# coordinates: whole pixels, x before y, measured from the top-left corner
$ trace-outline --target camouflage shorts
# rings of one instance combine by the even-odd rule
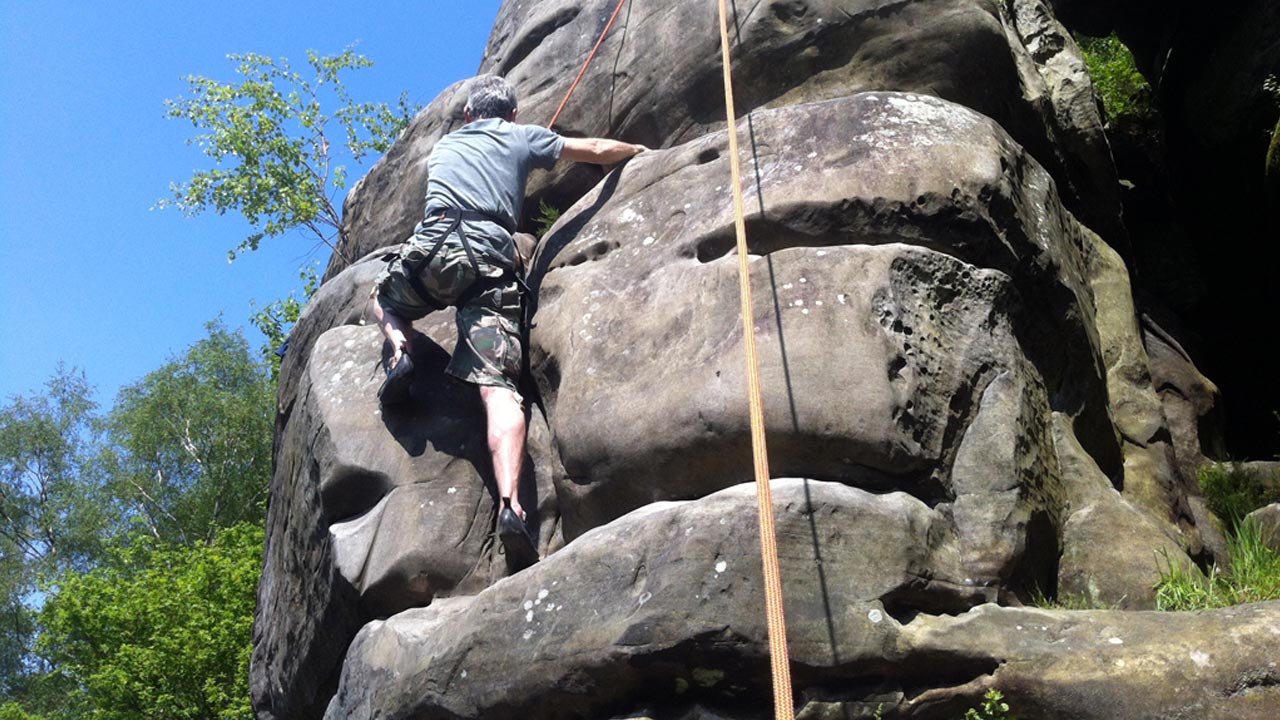
[[[448,238],[429,263],[421,264],[432,245],[416,236],[402,247],[375,281],[378,302],[382,308],[408,320],[416,320],[435,310],[465,301],[456,311],[458,338],[447,372],[458,379],[480,385],[499,386],[516,391],[522,363],[522,346],[520,336],[521,300],[517,282],[501,269],[478,257],[479,279],[457,236]],[[408,272],[420,265],[417,275],[421,287],[432,296],[421,298],[410,283]]]

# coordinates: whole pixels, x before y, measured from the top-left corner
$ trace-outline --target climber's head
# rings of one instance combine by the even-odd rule
[[[468,93],[468,98],[464,111],[464,117],[466,122],[491,118],[497,118],[514,121],[517,111],[516,94],[514,89],[508,81],[496,75],[487,74],[478,76],[471,81]]]

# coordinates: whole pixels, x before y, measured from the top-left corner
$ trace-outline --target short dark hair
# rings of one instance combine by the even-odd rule
[[[471,83],[465,108],[473,119],[498,118],[508,118],[517,107],[515,90],[506,79],[492,74],[476,76]]]

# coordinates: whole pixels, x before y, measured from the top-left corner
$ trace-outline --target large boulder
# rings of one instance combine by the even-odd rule
[[[387,347],[369,315],[369,293],[382,261],[374,253],[323,285],[300,319],[281,370],[274,480],[267,524],[267,551],[254,634],[253,693],[259,711],[271,718],[314,717],[333,691],[344,650],[364,622],[449,596],[476,592],[516,569],[493,542],[496,491],[486,441],[483,409],[476,390],[443,374],[455,337],[452,311],[434,314],[414,324],[413,349],[418,361],[410,406],[382,411],[376,399]],[[552,482],[561,474],[544,420],[536,408],[531,412],[526,470],[521,492],[540,551],[547,555],[563,544]]]
[[[968,608],[1072,593],[1121,607],[1148,607],[1161,568],[1213,559],[1211,522],[1197,508],[1136,321],[1125,265],[1111,247],[1119,225],[1114,183],[1091,87],[1073,43],[1040,1],[786,2],[739,8],[736,24],[749,240],[773,472],[811,479],[776,483],[788,601],[807,717],[840,717],[869,697],[857,689],[884,673],[889,711],[908,718],[957,714],[998,677],[1021,689],[1015,656],[1033,673],[1100,658],[1098,638],[1069,618]],[[532,261],[527,498],[544,562],[520,573],[495,551],[491,477],[476,394],[441,375],[455,335],[447,311],[416,322],[414,406],[381,413],[374,398],[387,348],[368,320],[370,283],[382,265],[378,249],[406,237],[419,217],[429,148],[460,119],[461,86],[446,90],[348,197],[340,252],[295,330],[281,373],[272,498],[251,673],[255,708],[263,720],[366,716],[440,717],[569,716],[756,717],[766,676],[749,493],[748,411],[742,362],[726,138],[718,110],[717,49],[712,6],[672,3],[627,9],[599,67],[617,68],[589,78],[560,128],[569,134],[618,135],[657,147],[606,176],[581,170],[543,176],[534,187],[568,208]],[[483,66],[516,79],[526,121],[548,114],[612,6],[601,0],[504,3]],[[1151,707],[1193,706],[1222,684],[1218,668],[1151,700]],[[1002,638],[985,649],[952,644],[977,617]],[[1167,665],[1186,655],[1144,638],[1131,643]],[[1031,638],[1007,626],[1041,618],[1055,633]],[[1056,694],[1018,690],[1027,707],[1050,707]],[[1146,634],[1157,620],[1119,620]],[[645,708],[654,695],[672,695],[670,707]],[[1254,649],[1243,643],[1240,662],[1253,668]],[[1230,652],[1231,638],[1204,652]]]
[[[1046,168],[1059,184],[1068,207],[1110,242],[1122,239],[1118,188],[1091,84],[1078,48],[1042,0],[990,3],[983,0],[859,0],[853,3],[824,0],[785,0],[735,14],[733,58],[739,112],[842,97],[864,90],[898,90],[933,95],[967,106],[995,119]],[[626,8],[555,128],[568,135],[616,137],[658,148],[683,143],[725,126],[716,4],[672,2],[656,7]],[[520,120],[532,123],[548,123],[615,6],[614,0],[553,0],[541,2],[503,2],[479,70],[508,76],[520,94]],[[423,209],[426,158],[436,139],[460,122],[464,94],[454,85],[414,119],[406,135],[349,196],[345,205],[343,239],[326,275],[332,276],[354,258],[408,235]],[[564,209],[602,179],[600,170],[563,163],[556,172],[532,177],[526,213],[533,217],[542,198]]]
[[[748,229],[757,296],[756,319],[771,467],[776,473],[834,480],[870,489],[906,491],[926,502],[951,507],[962,536],[970,578],[1022,596],[1057,586],[1059,543],[1071,514],[1100,503],[1125,508],[1115,512],[1097,508],[1077,521],[1083,537],[1130,534],[1140,573],[1108,572],[1104,555],[1071,570],[1111,601],[1149,602],[1160,552],[1203,551],[1194,516],[1184,508],[1185,483],[1173,473],[1163,413],[1150,382],[1131,304],[1095,307],[1093,289],[1114,291],[1095,275],[1123,275],[1123,264],[1085,258],[1110,252],[1059,205],[1048,175],[990,120],[958,106],[922,95],[873,93],[753,114]],[[638,158],[570,209],[546,238],[531,281],[538,290],[530,362],[566,474],[558,489],[567,539],[652,501],[696,497],[749,478],[748,428],[737,307],[725,135],[718,132],[675,149]],[[1084,456],[1070,475],[1061,472],[1054,424]],[[1079,560],[1089,551],[1070,546],[1064,550]],[[1107,407],[1121,409],[1119,427]],[[1098,495],[1098,478],[1112,493]]]
[[[1083,250],[1096,313],[1094,319],[1107,372],[1107,386],[1113,420],[1120,437],[1124,461],[1123,496],[1144,509],[1149,517],[1177,532],[1190,554],[1204,563],[1227,556],[1226,541],[1218,531],[1197,482],[1200,455],[1199,423],[1189,429],[1186,424],[1187,404],[1171,397],[1179,391],[1158,374],[1141,332],[1128,272],[1118,253],[1086,230]],[[1202,403],[1195,409],[1197,421],[1213,411],[1213,388],[1184,356],[1179,364],[1163,355],[1161,368],[1166,375],[1174,364],[1182,382]],[[1166,410],[1178,413],[1171,419]]]
[[[832,483],[797,480],[773,481],[794,695],[799,718],[957,718],[997,686],[1018,718],[1115,720],[1180,717],[1262,720],[1273,717],[1280,700],[1273,647],[1280,632],[1280,602],[1201,614],[1019,609],[985,605],[958,611],[984,595],[960,570],[962,552],[945,514],[904,493],[873,494]],[[744,720],[772,717],[766,624],[752,486],[743,484],[696,501],[653,504],[588,533],[542,564],[472,597],[455,598],[367,625],[350,648],[341,684],[325,715],[332,720],[378,718],[712,718]]]

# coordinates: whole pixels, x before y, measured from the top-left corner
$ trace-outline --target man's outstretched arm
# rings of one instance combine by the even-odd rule
[[[565,138],[561,158],[575,162],[586,162],[603,165],[611,165],[640,153],[649,149],[645,146],[604,138]]]

